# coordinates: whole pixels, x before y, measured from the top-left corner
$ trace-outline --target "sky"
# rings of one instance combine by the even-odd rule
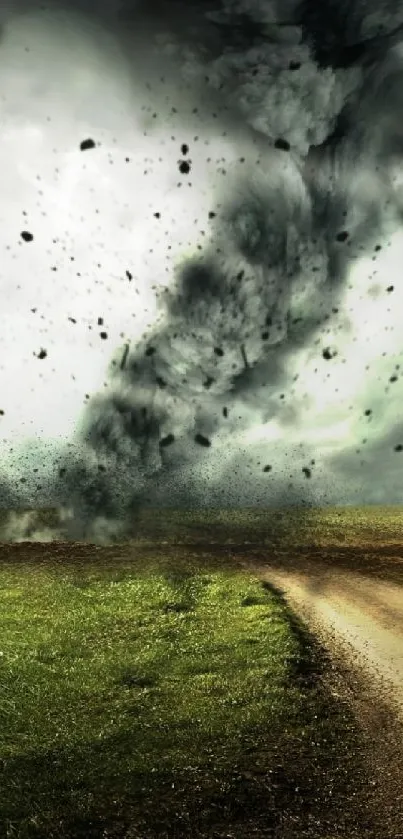
[[[403,209],[403,10],[399,2],[272,2],[260,0],[218,0],[196,3],[115,1],[37,4],[19,1],[1,5],[0,22],[1,193],[0,498],[1,506],[60,506],[68,510],[70,537],[119,538],[138,506],[232,506],[398,504],[402,503],[403,424],[401,416]]]

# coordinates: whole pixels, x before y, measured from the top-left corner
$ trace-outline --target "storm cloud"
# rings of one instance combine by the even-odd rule
[[[101,44],[96,54],[112,92],[114,73],[126,97],[116,136],[146,89],[152,103],[139,124],[153,138],[153,119],[175,116],[176,127],[193,125],[184,142],[174,137],[176,159],[170,157],[172,195],[180,183],[183,215],[195,211],[189,193],[199,195],[198,231],[168,265],[155,260],[153,271],[169,275],[166,284],[150,272],[142,288],[158,280],[157,318],[141,334],[125,335],[110,357],[104,389],[89,397],[68,441],[53,447],[38,496],[64,507],[68,537],[106,541],[123,538],[135,528],[135,510],[143,505],[244,506],[286,504],[396,503],[400,496],[398,433],[394,423],[400,384],[396,356],[402,349],[393,327],[401,325],[396,308],[388,336],[379,321],[379,297],[388,302],[401,291],[392,283],[403,205],[401,182],[403,49],[403,13],[398,3],[303,3],[231,2],[220,3],[111,5],[101,9],[80,7],[94,29],[80,41]],[[37,44],[46,37],[54,50],[61,39],[61,19],[70,19],[72,48],[59,69],[68,75],[78,23],[77,13],[52,6],[47,12],[22,9],[20,31],[12,15],[4,23],[4,50],[9,39],[17,50],[26,14],[41,23]],[[77,119],[98,91],[91,71],[89,66],[84,99],[81,79],[68,91]],[[214,176],[206,188],[199,142],[203,131],[207,148],[227,143],[228,157],[216,155]],[[165,213],[154,209],[153,222],[175,238],[175,216],[168,196]],[[379,465],[388,451],[393,480],[380,485]],[[90,162],[98,147],[87,136],[79,151]],[[120,271],[126,284],[140,282],[130,267]],[[22,102],[15,82],[15,122],[21,119]],[[32,443],[25,446],[28,473],[34,459]],[[144,247],[133,224],[132,251]],[[110,336],[102,317],[97,324],[102,341]],[[106,21],[114,36],[113,50],[104,33]],[[171,106],[179,90],[183,109]],[[35,492],[31,481],[21,500]],[[102,107],[98,102],[96,119],[102,123]]]

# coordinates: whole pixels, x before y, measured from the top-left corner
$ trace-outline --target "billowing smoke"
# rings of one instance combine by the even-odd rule
[[[216,119],[227,133],[239,136],[251,153],[226,163],[213,188],[202,246],[176,261],[170,283],[159,297],[160,319],[141,339],[122,341],[111,359],[106,389],[89,399],[72,441],[57,453],[57,474],[47,478],[48,497],[64,505],[67,536],[102,541],[121,539],[134,530],[136,510],[144,504],[169,504],[172,497],[186,507],[243,505],[343,501],[326,494],[326,467],[320,491],[315,489],[315,437],[299,455],[296,434],[292,439],[294,456],[301,459],[299,484],[289,483],[288,467],[276,465],[276,434],[266,433],[266,456],[250,465],[255,445],[263,448],[257,432],[264,427],[297,427],[306,394],[296,391],[299,374],[294,360],[302,355],[325,370],[345,362],[344,377],[350,374],[343,348],[354,339],[352,321],[344,305],[352,267],[364,255],[372,255],[398,229],[403,211],[402,194],[396,175],[402,153],[403,11],[399,3],[271,2],[260,0],[225,0],[208,4],[150,4],[107,9],[127,57],[146,36],[155,62],[154,71],[184,84],[195,109],[212,99]],[[183,143],[177,169],[183,182],[192,180],[192,147]],[[334,446],[329,458],[346,458],[349,450],[347,443]],[[275,478],[271,493],[261,488]]]

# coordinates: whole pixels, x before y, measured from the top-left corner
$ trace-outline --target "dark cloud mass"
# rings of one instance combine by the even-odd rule
[[[237,0],[191,3],[123,3],[77,7],[102,28],[108,22],[135,76],[140,67],[154,89],[162,118],[170,108],[170,86],[183,83],[187,102],[216,125],[216,131],[241,140],[250,153],[220,164],[207,217],[203,222],[203,246],[179,258],[159,302],[162,318],[138,340],[128,340],[113,350],[105,390],[89,398],[71,441],[59,446],[53,472],[42,487],[42,497],[65,506],[68,536],[102,541],[123,538],[135,524],[135,512],[142,504],[233,505],[344,503],[347,480],[351,497],[368,502],[384,498],[380,486],[365,495],[384,447],[388,450],[388,469],[400,470],[398,430],[388,420],[384,436],[368,443],[365,463],[348,437],[334,446],[325,463],[314,457],[319,439],[299,437],[297,428],[305,406],[339,364],[345,379],[355,359],[344,355],[347,340],[353,341],[350,313],[343,306],[353,267],[361,257],[371,258],[401,225],[403,202],[395,177],[403,152],[403,8],[399,2],[377,2]],[[193,182],[194,170],[192,141],[178,137],[172,164],[172,184]],[[296,393],[295,359],[302,353],[316,366],[310,390]],[[264,423],[289,431],[288,461],[279,462],[275,433],[261,434]],[[387,397],[378,405],[355,407],[361,427],[387,412]],[[96,139],[76,138],[88,166],[99,150]],[[348,419],[349,404],[335,405],[339,423]],[[152,207],[155,225],[165,224],[164,213]],[[98,332],[98,343],[109,343],[109,328]],[[42,348],[37,356],[50,364],[52,353]],[[134,284],[134,273],[126,267],[121,274]],[[326,472],[329,465],[340,480],[336,484]],[[32,242],[33,234],[22,232],[22,239]]]

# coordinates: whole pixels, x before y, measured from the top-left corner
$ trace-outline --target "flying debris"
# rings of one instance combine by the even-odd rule
[[[162,447],[166,447],[172,444],[175,440],[174,434],[170,434],[160,440],[159,442],[159,446]]]
[[[191,166],[189,161],[185,160],[180,160],[178,163],[178,167],[181,174],[187,174],[190,172]]]
[[[246,369],[250,368],[248,362],[244,345],[242,343],[241,348],[241,352],[244,364]]]
[[[279,138],[275,140],[274,144],[275,148],[285,151],[289,151],[291,147],[289,142],[283,138]]]
[[[328,347],[324,349],[323,348],[322,354],[323,358],[327,360],[331,360],[333,358],[337,356],[337,354],[338,354],[336,350],[332,350],[332,349]]]
[[[194,439],[196,443],[197,443],[202,446],[206,447],[210,447],[211,446],[211,442],[209,439],[202,435],[198,433],[199,434],[196,434]]]
[[[120,368],[122,371],[125,367],[126,362],[128,353],[129,351],[129,344],[128,342],[125,346],[120,364]]]
[[[89,150],[95,148],[95,143],[93,139],[89,138],[80,143],[80,150],[82,151]]]

